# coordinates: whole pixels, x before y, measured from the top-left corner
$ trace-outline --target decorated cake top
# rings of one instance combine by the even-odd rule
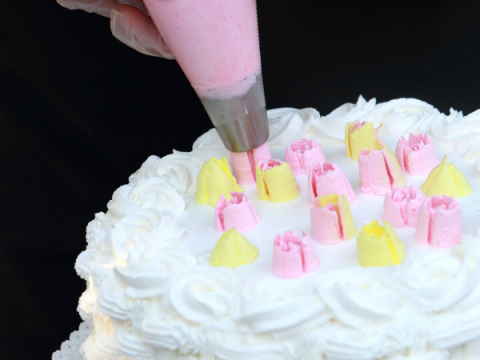
[[[414,349],[426,353],[452,347],[466,341],[465,333],[480,321],[479,301],[480,247],[476,234],[480,215],[480,176],[472,155],[478,150],[480,141],[472,141],[480,116],[444,115],[430,105],[415,99],[400,99],[381,104],[359,98],[358,104],[346,104],[323,118],[313,109],[280,109],[269,111],[271,159],[262,152],[254,177],[250,159],[244,171],[246,180],[256,179],[254,184],[238,185],[228,163],[229,155],[214,130],[199,137],[190,153],[175,153],[164,158],[150,157],[130,179],[129,183],[116,191],[106,213],[98,213],[87,229],[88,248],[77,259],[76,270],[89,284],[78,305],[81,315],[94,322],[96,331],[87,341],[84,351],[103,352],[100,356],[152,359],[160,352],[179,351],[174,354],[213,354],[220,359],[271,358],[285,359],[324,354],[332,358],[385,358]],[[408,155],[425,147],[429,142],[422,139],[424,147],[401,143],[400,152],[395,151],[400,136],[408,137],[410,133],[430,135],[437,160],[446,155],[474,190],[470,194],[455,199],[416,190],[429,181],[427,175],[412,175],[405,169],[414,169],[417,160]],[[373,123],[375,142],[360,148],[358,163],[349,157],[345,142],[346,126],[357,121],[361,124]],[[440,231],[451,219],[457,219],[451,233],[446,235]],[[308,154],[314,150],[320,161],[312,163]],[[382,194],[372,195],[372,191],[363,189],[381,189]],[[315,226],[312,217],[328,225]],[[311,140],[321,145],[321,154]],[[245,220],[237,224],[238,213]],[[415,188],[398,190],[407,185]]]

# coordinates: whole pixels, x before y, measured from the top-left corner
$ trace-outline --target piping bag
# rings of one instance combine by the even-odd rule
[[[261,146],[268,140],[269,131],[261,69],[256,4],[256,0],[143,0],[154,22],[201,101],[226,148],[234,152],[245,152]]]

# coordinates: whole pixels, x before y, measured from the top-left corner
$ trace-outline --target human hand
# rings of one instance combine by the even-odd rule
[[[169,59],[174,59],[174,57],[152,20],[142,0],[56,0],[60,5],[68,9],[73,10],[79,9],[91,13],[96,13],[103,16],[111,18],[110,24],[112,33],[116,38],[128,46],[144,54]]]

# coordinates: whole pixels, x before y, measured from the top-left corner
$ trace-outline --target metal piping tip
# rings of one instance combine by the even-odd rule
[[[269,134],[269,129],[263,85],[261,74],[259,74],[255,84],[245,95],[228,99],[218,99],[204,98],[200,97],[202,103],[225,146],[229,150],[235,152],[245,152],[261,146],[268,140]]]

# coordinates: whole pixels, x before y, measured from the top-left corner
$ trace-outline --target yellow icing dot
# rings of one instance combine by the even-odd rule
[[[471,186],[467,182],[465,177],[461,171],[457,169],[453,163],[446,164],[447,156],[445,155],[441,163],[430,172],[425,183],[421,186],[421,190],[426,196],[443,195],[451,196],[457,198],[468,195],[473,191]]]
[[[370,148],[372,144],[376,143],[377,140],[374,127],[372,122],[366,122],[363,126],[356,128],[354,122],[346,124],[345,132],[345,142],[347,151],[347,155],[354,160],[358,161],[358,159],[361,149]]]
[[[258,257],[259,251],[257,247],[249,242],[246,238],[237,231],[236,228],[232,228],[223,234],[212,251],[209,261],[210,265],[217,267],[221,266],[226,267],[235,268],[239,266],[251,263]]]
[[[300,193],[295,177],[292,172],[290,167],[285,161],[280,165],[264,171],[261,171],[257,164],[256,171],[258,196],[260,200],[265,201],[271,200],[273,202],[286,202],[294,199],[298,197]]]
[[[361,229],[357,237],[357,246],[359,263],[363,267],[382,266],[386,266],[403,263],[405,255],[404,244],[401,242],[392,226],[388,222],[384,221],[384,226],[380,225],[377,220],[374,220]]]
[[[216,206],[221,194],[224,195],[227,201],[229,201],[231,197],[230,191],[243,192],[243,188],[238,185],[235,178],[231,173],[227,160],[225,157],[220,160],[215,158],[208,160],[203,166],[197,178],[197,188],[195,196],[195,201],[202,205]]]

